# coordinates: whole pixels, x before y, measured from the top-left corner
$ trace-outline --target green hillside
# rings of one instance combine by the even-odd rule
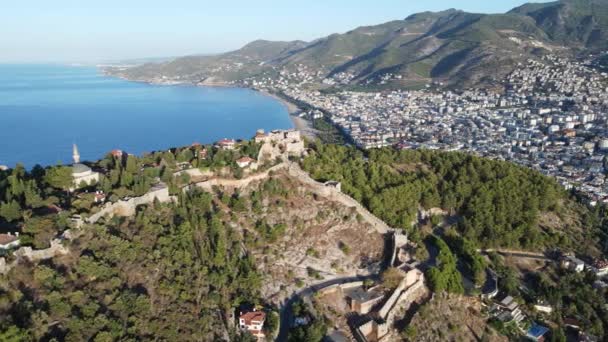
[[[525,15],[534,19],[540,29],[545,31],[550,38],[555,41],[566,45],[577,44],[583,47],[592,48],[603,48],[608,47],[608,1],[604,0],[562,0],[562,1],[543,4],[527,4],[512,10],[511,13],[521,15]]]
[[[149,64],[125,70],[109,72],[130,79],[149,81],[160,78],[189,82],[208,80],[220,82],[240,81],[246,78],[277,75],[278,70],[294,70],[304,65],[315,74],[330,77],[343,73],[351,74],[350,84],[363,84],[374,83],[382,76],[389,74],[396,76],[404,82],[438,80],[462,86],[483,82],[488,83],[500,80],[518,62],[544,53],[560,51],[567,53],[581,48],[602,49],[608,46],[608,0],[564,0],[558,2],[524,5],[504,14],[475,14],[452,9],[440,12],[425,12],[412,15],[404,19],[373,26],[363,26],[342,34],[335,34],[307,43],[301,41],[285,42],[255,41],[236,51],[214,56],[190,56],[159,64]]]

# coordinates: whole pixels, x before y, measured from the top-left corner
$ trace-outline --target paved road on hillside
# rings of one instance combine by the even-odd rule
[[[542,253],[538,253],[526,251],[513,250],[501,249],[485,249],[481,250],[478,250],[478,252],[487,254],[488,253],[495,252],[502,255],[515,257],[520,258],[524,258],[535,259],[539,260],[548,261],[553,260],[546,256]]]

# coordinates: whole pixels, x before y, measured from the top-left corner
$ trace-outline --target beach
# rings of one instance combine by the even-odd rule
[[[280,96],[265,91],[257,90],[262,93],[277,100],[285,106],[289,114],[289,116],[294,125],[295,129],[301,132],[305,136],[311,139],[316,139],[318,131],[314,129],[311,121],[298,116],[302,111],[302,109],[292,102]]]

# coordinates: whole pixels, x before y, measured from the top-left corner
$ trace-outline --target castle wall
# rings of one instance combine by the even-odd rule
[[[86,221],[89,223],[95,223],[104,216],[112,216],[116,215],[125,216],[130,216],[135,214],[137,206],[147,204],[152,204],[156,198],[162,203],[164,203],[175,200],[175,198],[169,195],[169,190],[167,186],[162,188],[154,189],[142,196],[133,198],[126,201],[122,200],[114,203],[108,203],[98,212],[90,216]]]
[[[49,259],[61,255],[69,254],[69,250],[63,245],[59,239],[55,239],[51,241],[51,245],[49,248],[40,250],[34,250],[30,247],[22,247],[18,249],[14,252],[16,258],[12,263],[7,263],[4,257],[0,258],[0,274],[6,274],[17,264],[19,259],[26,258],[33,262]]]

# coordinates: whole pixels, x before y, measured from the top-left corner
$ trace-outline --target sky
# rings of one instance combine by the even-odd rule
[[[101,62],[156,57],[169,57],[196,54],[218,53],[236,49],[249,42],[257,39],[280,40],[303,40],[308,41],[335,33],[342,33],[359,26],[377,24],[396,19],[402,19],[413,13],[442,10],[454,7],[471,12],[490,13],[501,13],[526,2],[525,0],[419,0],[306,0],[300,1],[284,0],[40,0],[4,0],[0,14],[0,63],[65,62]]]

